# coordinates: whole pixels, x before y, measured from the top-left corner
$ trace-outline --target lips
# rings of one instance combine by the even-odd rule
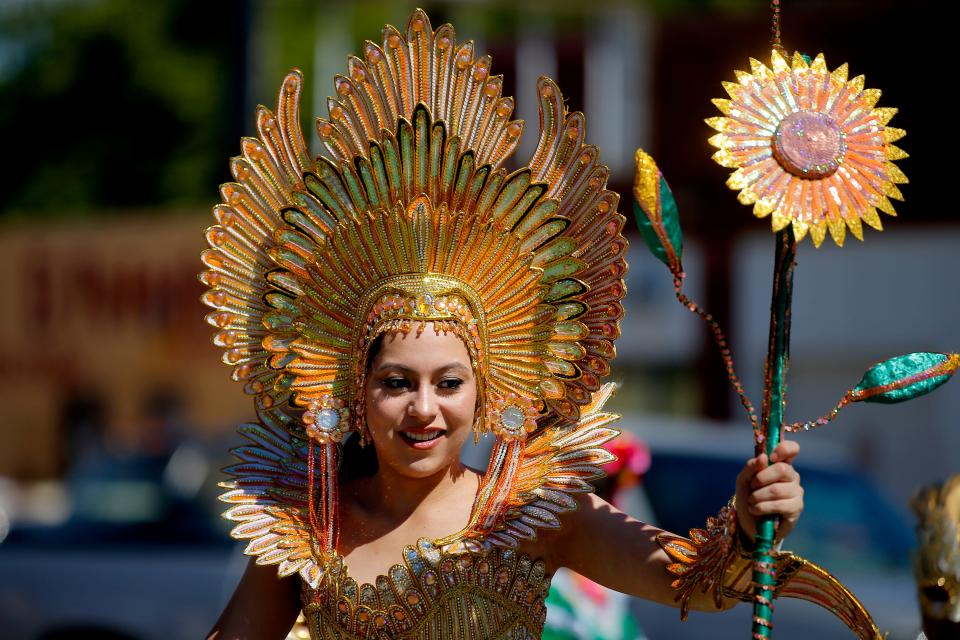
[[[427,449],[436,445],[446,435],[446,431],[438,429],[431,429],[423,431],[402,431],[398,432],[404,442],[411,447],[419,449]]]

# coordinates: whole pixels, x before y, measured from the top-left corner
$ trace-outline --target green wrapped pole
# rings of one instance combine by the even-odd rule
[[[791,226],[777,233],[768,350],[765,366],[764,397],[761,422],[763,438],[757,445],[757,453],[764,450],[769,457],[780,441],[783,423],[785,376],[789,358],[789,336],[794,262],[796,254],[796,245]],[[756,640],[765,640],[772,637],[772,603],[776,581],[772,551],[775,539],[776,516],[764,516],[758,520],[753,557],[754,606],[753,615],[752,638]]]

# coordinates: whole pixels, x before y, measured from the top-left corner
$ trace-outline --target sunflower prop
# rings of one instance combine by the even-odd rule
[[[887,126],[897,109],[876,106],[881,91],[864,88],[863,75],[848,80],[846,63],[830,72],[822,55],[811,59],[797,52],[789,60],[779,45],[779,14],[774,12],[775,39],[769,67],[751,58],[751,73],[735,71],[737,81],[723,83],[730,98],[713,100],[722,115],[705,120],[717,132],[708,142],[718,148],[712,159],[734,170],[727,183],[759,218],[770,217],[776,243],[769,339],[764,375],[764,396],[759,418],[737,376],[724,333],[712,316],[683,294],[682,234],[676,202],[654,159],[641,150],[636,151],[635,213],[642,236],[656,257],[666,264],[673,275],[677,300],[708,323],[718,345],[730,379],[754,427],[756,450],[771,454],[784,431],[806,431],[829,423],[845,405],[855,402],[897,403],[924,395],[946,382],[960,366],[960,354],[919,352],[898,356],[870,367],[858,384],[845,393],[832,411],[814,420],[784,424],[784,379],[788,361],[793,273],[798,242],[808,235],[818,248],[828,234],[841,247],[848,231],[861,241],[863,222],[879,231],[882,227],[877,210],[896,216],[891,199],[903,200],[897,185],[908,181],[894,162],[908,155],[892,143],[905,135],[904,130]],[[772,600],[779,595],[777,555],[773,551],[776,518],[768,517],[759,522],[754,553],[754,609],[752,638],[764,640],[772,636]],[[844,589],[854,604],[845,620],[860,638],[882,637],[860,604]],[[802,596],[817,601],[814,591]],[[683,575],[674,583],[680,588],[684,583]]]
[[[774,232],[791,225],[797,242],[809,233],[816,247],[820,246],[828,231],[837,245],[843,246],[846,229],[862,241],[862,222],[878,230],[883,229],[877,211],[897,215],[889,199],[903,200],[897,184],[906,183],[908,179],[892,161],[907,157],[906,153],[891,143],[905,135],[904,130],[886,126],[897,110],[893,108],[874,108],[881,94],[877,89],[864,89],[863,75],[848,81],[846,63],[830,73],[822,54],[811,60],[794,52],[791,65],[778,51],[773,50],[771,68],[751,58],[751,73],[735,71],[738,82],[722,83],[731,98],[712,101],[724,115],[707,119],[707,123],[719,132],[708,141],[719,149],[712,158],[722,166],[736,169],[726,183],[739,192],[739,201],[752,206],[756,217],[770,217]]]

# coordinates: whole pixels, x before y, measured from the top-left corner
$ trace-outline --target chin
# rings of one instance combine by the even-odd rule
[[[449,459],[426,459],[415,460],[405,464],[392,465],[397,472],[404,476],[412,478],[428,478],[445,471],[450,468],[454,461]]]
[[[447,470],[459,460],[459,446],[451,442],[447,446],[424,452],[418,452],[407,449],[406,445],[400,444],[405,449],[395,453],[390,460],[380,459],[381,464],[387,464],[401,475],[412,478],[427,478]]]

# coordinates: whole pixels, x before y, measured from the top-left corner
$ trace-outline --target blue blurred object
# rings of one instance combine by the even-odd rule
[[[70,517],[61,525],[13,524],[0,546],[0,636],[5,640],[184,640],[203,637],[215,620],[245,565],[219,516],[221,505],[215,500],[211,465],[185,444],[169,455],[101,456],[97,462],[74,470],[67,488],[72,510]],[[184,482],[192,465],[200,483],[190,489]]]

